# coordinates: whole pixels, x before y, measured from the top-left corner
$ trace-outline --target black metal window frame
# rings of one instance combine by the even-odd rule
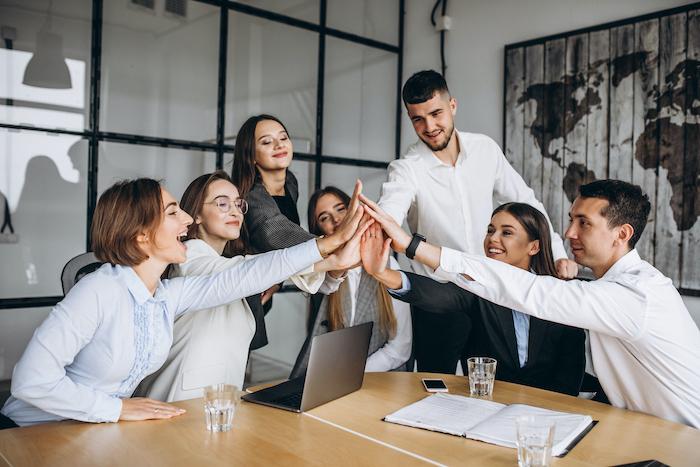
[[[398,0],[398,46],[333,28],[327,26],[327,0],[319,0],[319,20],[318,24],[234,1],[216,0],[191,0],[220,8],[216,142],[212,143],[114,132],[101,131],[99,127],[100,104],[103,14],[103,0],[92,0],[90,68],[90,104],[87,128],[83,132],[14,124],[0,123],[0,128],[79,136],[88,142],[86,250],[90,248],[90,227],[97,200],[98,189],[97,178],[99,167],[98,142],[112,142],[190,150],[213,151],[216,155],[216,168],[224,168],[224,153],[233,153],[234,146],[224,143],[229,12],[233,11],[318,33],[318,43],[315,146],[314,153],[294,152],[295,159],[315,163],[314,189],[322,187],[322,164],[327,163],[340,165],[386,169],[388,162],[341,157],[324,154],[323,142],[325,62],[326,37],[332,37],[397,54],[395,144],[395,157],[399,158],[401,137],[401,97],[400,92],[402,80],[404,33],[405,0]],[[38,296],[36,297],[0,298],[0,309],[30,308],[52,306],[61,300],[64,296]]]

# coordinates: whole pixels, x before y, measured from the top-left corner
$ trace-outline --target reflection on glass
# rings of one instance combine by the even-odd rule
[[[89,90],[88,81],[91,31],[90,20],[91,1],[83,0],[72,0],[61,3],[60,15],[56,14],[57,7],[49,13],[49,2],[31,0],[11,5],[0,5],[0,17],[2,21],[2,39],[0,51],[0,122],[23,125],[83,131],[86,125],[88,112],[87,97]]]
[[[355,180],[360,179],[363,183],[363,194],[373,200],[378,200],[381,192],[381,186],[386,181],[387,175],[386,169],[382,169],[366,167],[350,166],[324,163],[322,166],[322,186],[325,187],[331,185],[339,188],[351,195],[354,188]]]
[[[398,45],[399,16],[399,0],[357,0],[353,1],[341,0],[327,0],[327,23],[328,27],[341,30],[389,44]]]
[[[319,0],[239,0],[239,3],[247,4],[251,6],[270,11],[317,24],[319,23]]]
[[[390,161],[395,157],[396,88],[397,60],[396,54],[328,37],[326,47],[326,70],[324,104],[323,153],[327,155],[373,160]]]
[[[0,248],[2,256],[0,263],[0,298],[61,295],[60,273],[64,264],[72,257],[85,251],[86,200],[87,186],[87,141],[75,136],[50,134],[42,132],[0,130],[0,200],[2,225],[0,235]]]
[[[195,2],[187,2],[187,15],[184,19],[170,15],[158,14],[129,6],[129,2],[104,2],[104,18],[102,52],[102,73],[101,130],[198,141],[213,141],[216,133],[216,116],[218,71],[219,8]]]
[[[296,152],[313,152],[315,147],[317,62],[318,34],[305,30],[231,11],[229,18],[228,64],[226,103],[226,139],[231,141],[244,121],[252,115],[266,113],[278,117],[288,128]]]
[[[216,157],[214,153],[199,151],[134,145],[115,143],[99,143],[99,159],[98,192],[101,193],[118,180],[148,177],[163,181],[163,186],[179,201],[190,182],[200,175],[214,171],[215,167]]]

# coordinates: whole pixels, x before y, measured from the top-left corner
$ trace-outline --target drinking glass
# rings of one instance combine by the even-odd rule
[[[539,416],[521,416],[516,419],[518,462],[519,467],[546,467],[550,466],[554,433],[555,428],[554,421],[550,418]]]
[[[485,397],[491,397],[493,391],[497,360],[487,357],[470,357],[467,361],[470,392],[470,396]]]
[[[235,385],[225,384],[222,383],[208,386],[204,388],[204,407],[206,426],[207,430],[214,432],[225,432],[231,429],[236,409],[240,402],[240,391]]]

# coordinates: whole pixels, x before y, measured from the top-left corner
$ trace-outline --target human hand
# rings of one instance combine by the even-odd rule
[[[361,262],[360,248],[363,235],[375,222],[370,216],[365,214],[363,215],[361,224],[357,228],[355,233],[347,243],[334,254],[335,258],[336,271],[353,268],[362,263]],[[358,211],[364,210],[359,206]]]
[[[281,288],[279,284],[275,284],[266,290],[261,294],[261,301],[262,305],[264,305],[271,299],[274,294],[274,293],[278,292]]]
[[[391,238],[391,248],[400,253],[404,253],[411,241],[412,237],[397,224],[395,220],[378,206],[378,205],[360,193],[359,198],[364,204],[365,212],[371,216],[376,222],[380,224],[386,235]]]
[[[362,190],[362,182],[358,179],[355,184],[354,190],[349,204],[347,208],[347,212],[345,217],[335,230],[331,237],[335,239],[339,246],[349,241],[357,228],[357,224],[354,217],[361,208],[359,200],[359,196]]]
[[[170,404],[148,398],[136,397],[138,398],[128,398],[122,400],[122,408],[119,420],[133,421],[137,420],[160,419],[166,419],[181,415],[187,411]]]
[[[382,274],[386,269],[389,258],[391,239],[385,237],[379,224],[375,223],[367,229],[363,235],[360,252],[363,267],[367,273],[374,276]]]
[[[576,277],[578,273],[578,266],[576,262],[570,259],[565,258],[561,258],[555,262],[556,269],[557,275],[560,279],[572,279]]]

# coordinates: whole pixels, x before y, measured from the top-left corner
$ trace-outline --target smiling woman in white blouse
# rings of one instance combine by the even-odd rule
[[[323,297],[309,335],[314,336],[342,328],[369,322],[374,322],[365,371],[374,372],[397,370],[401,371],[406,370],[406,363],[410,356],[412,343],[412,329],[410,309],[409,305],[389,296],[385,288],[362,269],[359,264],[348,270],[344,281],[338,291]],[[310,199],[308,209],[309,231],[316,235],[333,235],[342,224],[348,213],[351,199],[344,191],[332,186],[315,191]],[[295,367],[305,367],[310,348],[305,344]],[[388,265],[393,269],[398,269],[399,265],[392,256]]]
[[[317,263],[333,263],[335,254],[322,262],[321,251],[329,251],[322,239],[314,239],[290,248],[267,253],[212,275],[190,276],[161,281],[161,276],[169,264],[183,263],[188,255],[183,241],[192,219],[156,180],[138,179],[117,183],[105,191],[98,201],[92,225],[93,250],[98,259],[106,264],[80,280],[37,329],[13,372],[11,395],[1,411],[19,426],[69,419],[91,422],[109,422],[168,418],[181,414],[183,410],[169,404],[146,398],[131,398],[133,391],[144,378],[158,369],[165,361],[171,347],[175,317],[189,311],[219,306],[257,293]],[[354,212],[354,225],[350,226],[348,236],[361,234],[368,222],[358,229],[363,210],[359,206]]]

